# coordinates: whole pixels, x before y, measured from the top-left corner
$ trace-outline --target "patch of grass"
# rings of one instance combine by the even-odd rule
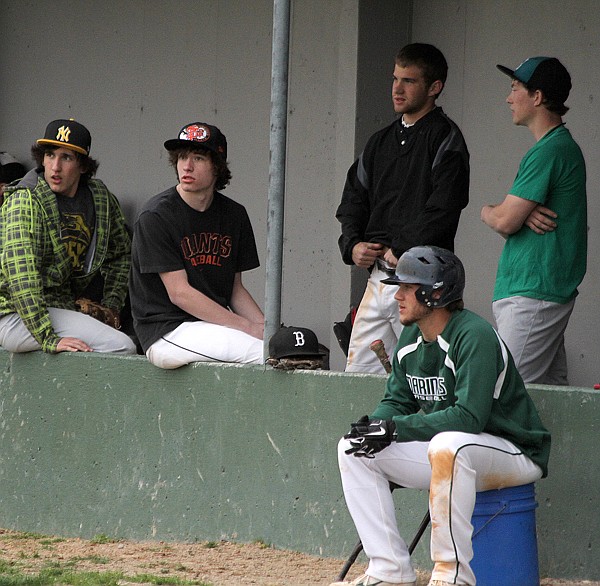
[[[58,568],[42,570],[38,575],[33,577],[39,579],[41,584],[48,586],[56,585],[65,586],[117,586],[119,580],[123,577],[122,573],[112,572],[98,573],[100,572],[86,572],[76,573],[70,570],[65,571]],[[25,581],[22,586],[30,586],[29,582]],[[15,582],[13,586],[21,586],[20,582]],[[33,585],[37,586],[37,582],[33,582]],[[1,580],[0,586],[3,586]]]
[[[74,564],[84,561],[88,561],[92,563],[100,565],[104,565],[110,563],[110,558],[105,557],[96,555],[91,555],[87,556],[77,556],[70,559],[70,562]]]
[[[176,570],[174,571],[186,572],[190,569],[186,566],[182,564],[174,568]]]
[[[40,539],[40,544],[45,546],[49,546],[58,543],[64,542],[67,540],[63,538],[55,537],[57,538],[44,538]]]
[[[9,562],[5,560],[0,560],[0,575],[5,575],[3,574],[9,575],[18,572],[18,570],[15,563],[13,562]]]
[[[16,577],[10,577],[0,576],[0,586],[48,586],[48,582],[44,582],[44,578],[38,576]]]
[[[148,583],[159,586],[211,586],[210,584],[203,582],[189,581],[175,577],[162,577],[146,574],[140,574],[133,577],[128,577],[127,580],[133,583]]]
[[[67,568],[72,568],[76,563],[71,561],[64,562],[60,562],[54,559],[47,559],[44,563],[44,568],[49,571],[63,571]]]
[[[90,543],[95,544],[103,544],[116,543],[120,542],[120,540],[116,538],[112,538],[103,534],[98,534],[93,537],[90,541]]]
[[[7,534],[0,534],[0,540],[5,540],[9,541],[16,540],[25,540],[30,539],[37,540],[48,539],[51,537],[46,535],[38,533],[26,532],[15,532]]]
[[[261,539],[257,539],[252,542],[253,543],[263,549],[271,549],[272,547],[272,545],[265,542],[265,541]]]
[[[157,576],[149,574],[140,574],[132,576],[126,576],[121,572],[77,572],[56,566],[46,568],[35,575],[27,575],[12,568],[8,568],[9,572],[5,572],[5,568],[0,563],[0,586],[118,586],[119,582],[130,584],[150,584],[158,586],[212,586],[204,582],[186,580],[175,577]]]
[[[52,545],[66,541],[66,539],[61,537],[53,537],[37,533],[25,532],[15,532],[8,534],[0,534],[0,540],[7,541],[21,541],[32,540],[38,542],[40,546],[46,549],[50,549]]]
[[[219,544],[218,542],[212,541],[208,541],[204,546],[205,548],[210,549],[217,548]]]
[[[103,556],[90,555],[85,557],[74,557],[66,561],[59,562],[54,560],[49,560],[39,572],[24,571],[25,562],[4,560],[0,556],[0,586],[112,586],[140,584],[150,584],[154,586],[212,586],[207,582],[187,580],[176,576],[166,575],[170,571],[163,568],[156,571],[158,575],[147,573],[130,576],[118,571],[78,571],[76,567],[78,562],[87,561],[97,564],[109,564],[111,560]],[[52,538],[42,534],[23,532],[17,532],[8,534],[0,535],[0,540],[43,540],[45,544],[39,543],[45,548],[64,539],[60,538]],[[101,534],[95,536],[90,542],[98,544],[116,543],[122,541]],[[21,557],[24,561],[27,557],[40,558],[39,554],[35,553],[29,555],[22,553]]]

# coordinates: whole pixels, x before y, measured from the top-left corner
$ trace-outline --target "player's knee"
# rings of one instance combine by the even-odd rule
[[[96,351],[124,355],[129,355],[137,353],[135,342],[126,334],[102,323],[104,329],[96,331],[97,335],[87,343]],[[80,337],[85,341],[87,341],[84,335]]]
[[[346,451],[352,447],[349,440],[342,437],[338,443],[338,462],[341,473],[342,472],[350,470],[353,465],[358,465],[364,463],[365,458],[356,458],[352,453],[348,454]]]
[[[167,352],[162,352],[155,342],[146,352],[146,356],[151,364],[162,369],[177,369],[185,364]]]
[[[119,339],[120,346],[117,351],[117,353],[129,355],[132,354],[137,354],[137,348],[135,343],[128,335],[124,334]]]
[[[349,440],[348,440],[343,437],[339,439],[338,445],[338,449],[337,449],[339,458],[340,457],[348,455],[345,452],[350,446]]]
[[[430,460],[432,456],[443,452],[454,455],[460,446],[464,444],[462,436],[465,436],[460,432],[447,431],[439,433],[432,438],[429,444],[428,451],[428,456]]]
[[[438,434],[431,439],[428,449],[428,458],[432,468],[445,469],[451,470],[455,467],[457,462],[460,461],[464,464],[470,460],[470,451],[467,447],[475,445],[476,435],[462,432],[452,431],[446,431]]]

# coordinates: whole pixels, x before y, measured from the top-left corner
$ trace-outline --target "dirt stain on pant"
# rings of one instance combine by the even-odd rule
[[[440,451],[430,452],[428,455],[432,470],[429,498],[430,508],[432,520],[432,528],[443,523],[447,525],[449,522],[450,500],[450,491],[452,482],[454,463],[454,453],[449,450],[442,450]]]

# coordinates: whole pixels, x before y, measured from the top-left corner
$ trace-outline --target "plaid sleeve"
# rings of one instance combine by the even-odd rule
[[[45,352],[55,352],[60,337],[54,333],[44,298],[42,278],[40,274],[39,264],[44,244],[46,221],[39,206],[34,203],[28,190],[20,190],[11,195],[4,204],[2,212],[4,227],[2,274],[7,283],[9,292],[16,311],[22,319],[27,328]]]
[[[107,232],[105,236],[108,240],[108,246],[105,261],[100,269],[104,278],[103,305],[120,311],[123,307],[127,293],[131,254],[131,239],[128,231],[123,213],[116,198],[109,192],[108,197],[108,217],[106,225]]]

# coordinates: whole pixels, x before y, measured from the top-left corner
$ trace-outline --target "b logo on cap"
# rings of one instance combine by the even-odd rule
[[[305,339],[304,335],[302,331],[294,331],[293,334],[295,337],[296,341],[295,345],[296,347],[305,345]]]
[[[69,136],[71,132],[70,128],[67,126],[62,126],[58,129],[57,133],[56,138],[58,141],[65,142],[69,142]]]

